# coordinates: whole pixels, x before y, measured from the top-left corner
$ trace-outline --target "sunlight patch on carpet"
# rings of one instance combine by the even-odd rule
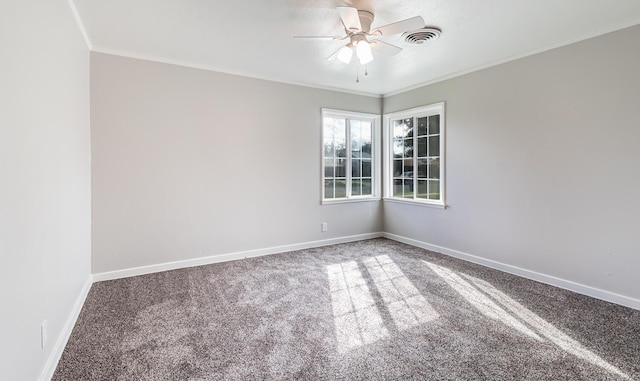
[[[375,342],[390,335],[369,287],[357,261],[349,261],[344,263],[328,265],[327,269],[336,331],[337,344],[339,352],[343,353],[357,347]],[[384,302],[384,307],[392,319],[396,329],[400,331],[437,319],[439,315],[409,280],[398,266],[386,255],[362,259],[362,262],[366,269],[370,283],[374,286]]]
[[[402,331],[411,327],[437,319],[439,315],[421,294],[395,263],[386,254],[371,258],[365,258],[363,261],[373,282],[381,296],[398,330]]]
[[[451,270],[425,261],[423,261],[431,270],[439,276],[460,295],[478,309],[482,314],[491,319],[497,320],[529,337],[539,341],[543,340],[540,336],[522,323],[481,292],[464,280],[458,275]]]
[[[477,278],[463,274],[463,276],[475,285],[479,289],[487,294],[516,316],[526,322],[547,339],[568,353],[587,361],[625,379],[629,379],[628,375],[624,373],[616,367],[607,362],[597,355],[563,332],[499,290],[489,283]]]
[[[450,269],[422,260],[425,264],[459,294],[486,316],[492,319],[498,320],[528,336],[539,341],[544,341],[542,336],[566,352],[581,359],[585,360],[609,372],[625,379],[630,377],[616,367],[612,365],[551,324],[486,281],[464,274],[459,275]],[[526,327],[522,322],[527,323]]]
[[[330,286],[333,312],[335,322],[338,351],[343,353],[357,347],[375,342],[387,336],[388,332],[385,326],[364,278],[355,261],[351,261],[340,264],[335,264],[327,266],[328,277]]]

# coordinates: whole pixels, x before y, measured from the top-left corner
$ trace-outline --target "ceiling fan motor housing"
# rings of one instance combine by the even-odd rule
[[[369,33],[374,17],[373,13],[366,11],[362,10],[358,10],[358,15],[360,20],[361,26],[361,31],[367,33]]]

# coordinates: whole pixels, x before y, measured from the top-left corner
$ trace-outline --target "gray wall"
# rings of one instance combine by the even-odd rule
[[[376,113],[380,113],[381,99],[289,85],[97,53],[91,53],[92,198],[93,247],[92,268],[95,273],[262,248],[266,248],[380,231],[382,222],[379,202],[320,206],[321,184],[320,161],[321,107]],[[329,232],[321,233],[320,222],[328,222]]]
[[[2,303],[0,317],[0,380],[36,380],[63,334],[63,328],[90,277],[90,149],[89,106],[89,54],[66,0],[24,1],[0,1],[0,299]],[[48,343],[44,349],[40,349],[40,324],[48,320]]]
[[[383,99],[385,113],[446,100],[447,132],[447,202],[450,207],[445,210],[384,202],[384,231],[630,297],[640,299],[640,244],[638,240],[640,225],[640,77],[640,26],[627,29]]]

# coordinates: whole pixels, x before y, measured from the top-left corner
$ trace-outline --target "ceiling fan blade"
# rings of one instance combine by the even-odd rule
[[[342,46],[339,48],[328,57],[327,58],[328,62],[330,60],[336,59],[339,53],[342,48]]]
[[[425,24],[424,19],[420,16],[415,16],[415,17],[385,25],[377,28],[371,33],[372,35],[385,36],[402,33],[419,29],[424,28]]]
[[[371,40],[370,45],[374,56],[391,56],[396,54],[403,50],[403,49],[394,45],[378,40]]]
[[[292,37],[295,39],[299,39],[318,40],[342,40],[343,38],[344,37],[334,36],[296,36]]]
[[[335,8],[337,8],[339,12],[342,22],[346,30],[351,31],[357,32],[361,30],[361,25],[360,20],[357,9],[352,7],[343,6],[339,6]]]

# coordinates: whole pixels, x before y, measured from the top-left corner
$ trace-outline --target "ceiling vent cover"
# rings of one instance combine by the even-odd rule
[[[402,36],[405,42],[409,44],[421,44],[438,39],[441,35],[441,30],[436,28],[428,27],[420,29],[403,33]]]

